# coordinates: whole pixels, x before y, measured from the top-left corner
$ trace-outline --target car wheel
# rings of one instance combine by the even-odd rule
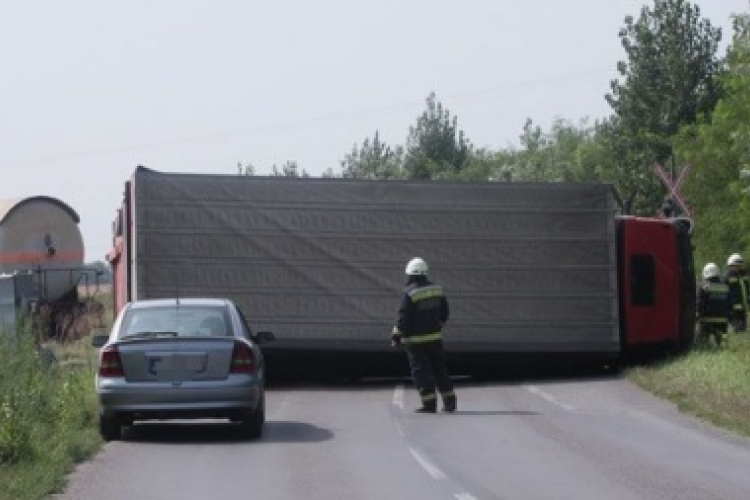
[[[106,441],[120,440],[122,437],[122,425],[120,421],[116,416],[108,415],[100,415],[99,420],[99,431],[102,438]]]
[[[264,423],[265,421],[265,409],[264,398],[262,397],[257,409],[246,414],[240,421],[241,434],[245,437],[251,439],[257,439],[261,437]]]

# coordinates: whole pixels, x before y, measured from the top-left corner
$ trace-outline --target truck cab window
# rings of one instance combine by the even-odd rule
[[[654,304],[655,300],[655,265],[653,257],[649,255],[633,255],[630,262],[631,274],[631,304],[637,306],[649,306]]]

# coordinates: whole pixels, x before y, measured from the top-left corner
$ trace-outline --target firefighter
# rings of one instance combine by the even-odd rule
[[[415,411],[422,413],[436,413],[438,400],[436,389],[440,394],[444,412],[455,412],[457,407],[456,395],[447,369],[442,338],[442,329],[449,316],[449,308],[447,299],[441,286],[428,280],[428,264],[422,259],[416,256],[407,263],[405,271],[407,281],[399,305],[397,322],[393,329],[391,336],[392,345],[405,347],[413,379],[420,396],[422,406]]]
[[[699,327],[698,339],[703,344],[707,344],[712,335],[719,347],[727,332],[731,309],[730,296],[730,288],[728,284],[722,281],[719,268],[715,263],[707,263],[702,272],[703,281],[698,289],[697,308]]]
[[[676,217],[679,213],[677,206],[673,199],[670,197],[666,197],[660,209],[660,213],[663,218],[671,218]]]
[[[746,316],[748,308],[748,282],[743,267],[744,262],[740,254],[735,253],[730,256],[727,261],[727,269],[724,278],[724,282],[729,286],[731,310],[730,323],[736,333],[746,332]]]

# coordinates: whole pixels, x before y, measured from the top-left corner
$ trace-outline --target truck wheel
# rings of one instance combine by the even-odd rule
[[[120,420],[116,416],[108,415],[100,415],[99,420],[99,432],[102,438],[106,441],[120,440],[122,437],[122,426]]]

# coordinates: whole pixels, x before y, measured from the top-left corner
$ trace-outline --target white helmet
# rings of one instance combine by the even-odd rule
[[[702,274],[703,278],[706,279],[719,277],[720,273],[719,267],[714,263],[707,263],[703,269]]]
[[[727,265],[741,265],[743,264],[743,260],[740,254],[736,253],[735,253],[731,255],[730,256],[727,261]]]
[[[405,274],[409,276],[426,276],[428,273],[428,266],[426,262],[421,258],[415,257],[408,262],[405,269]]]

